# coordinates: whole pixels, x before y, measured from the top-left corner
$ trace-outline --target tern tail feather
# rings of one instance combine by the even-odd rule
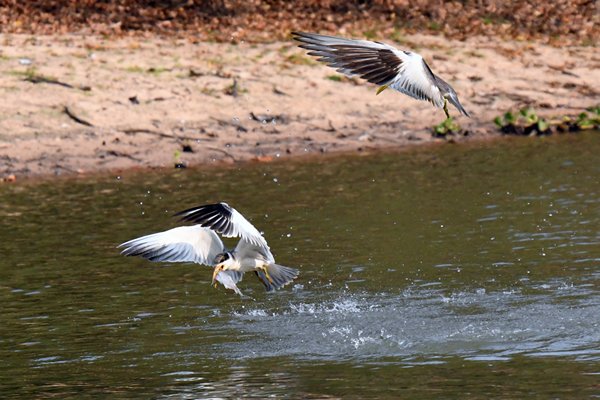
[[[277,264],[270,264],[266,266],[266,272],[261,270],[257,270],[256,274],[265,287],[266,291],[271,291],[279,289],[292,282],[299,274],[299,270],[281,265]]]

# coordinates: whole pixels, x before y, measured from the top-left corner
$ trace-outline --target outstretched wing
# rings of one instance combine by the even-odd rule
[[[428,67],[421,56],[413,52],[401,51],[389,45],[379,42],[348,39],[311,33],[292,32],[294,39],[301,42],[300,47],[309,50],[308,54],[334,68],[339,72],[351,76],[358,76],[372,83],[390,87],[416,99],[429,101],[439,107],[443,107],[443,100]]]
[[[236,256],[240,260],[246,259],[251,260],[261,260],[268,264],[275,262],[274,257],[270,251],[269,247],[258,246],[242,238],[238,243],[235,249]]]
[[[125,242],[118,246],[124,248],[121,253],[126,256],[140,256],[152,261],[179,262],[193,262],[213,266],[213,262],[216,256],[224,251],[224,246],[221,240],[215,232],[199,225],[174,228],[166,231],[148,235]]]
[[[237,211],[224,202],[206,205],[191,208],[180,212],[174,215],[180,216],[182,221],[192,222],[211,229],[225,237],[239,237],[249,243],[262,249],[266,254],[270,254],[270,250],[265,239],[256,228]]]

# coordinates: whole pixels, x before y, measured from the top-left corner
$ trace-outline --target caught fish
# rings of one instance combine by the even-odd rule
[[[215,277],[216,281],[217,281],[223,285],[226,289],[232,290],[237,294],[241,296],[243,296],[243,294],[239,289],[236,284],[232,276],[228,273],[227,272],[229,271],[219,271]]]

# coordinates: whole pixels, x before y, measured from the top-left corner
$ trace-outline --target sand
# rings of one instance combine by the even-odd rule
[[[262,162],[311,154],[397,148],[443,140],[432,137],[432,127],[445,119],[443,111],[390,90],[376,96],[376,86],[356,79],[347,79],[309,57],[291,41],[262,44],[192,43],[184,39],[154,38],[108,38],[81,35],[39,36],[2,34],[0,42],[0,178],[21,179],[26,177],[92,173],[125,169],[255,161]],[[462,117],[451,107],[451,113],[468,134],[451,137],[454,142],[484,139],[501,135],[491,120],[508,110],[531,106],[542,116],[576,114],[600,102],[600,54],[596,47],[553,47],[533,42],[501,41],[478,37],[456,42],[439,36],[409,35],[396,45],[403,49],[418,51],[428,62],[434,72],[452,84],[472,118]]]

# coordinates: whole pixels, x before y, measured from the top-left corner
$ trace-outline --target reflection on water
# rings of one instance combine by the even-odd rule
[[[2,397],[75,396],[214,398],[283,396],[292,398],[420,396],[464,398],[466,392],[475,397],[585,397],[598,394],[597,378],[600,355],[600,178],[600,136],[591,134],[530,141],[520,140],[485,146],[446,146],[385,155],[332,158],[311,163],[276,164],[132,174],[82,181],[0,186],[0,301],[0,337]],[[301,268],[301,277],[292,287],[267,295],[255,279],[245,279],[239,286],[250,298],[241,299],[222,289],[210,288],[211,270],[193,265],[166,265],[118,256],[117,243],[176,225],[171,213],[191,206],[221,200],[231,203],[263,231],[279,263]]]

